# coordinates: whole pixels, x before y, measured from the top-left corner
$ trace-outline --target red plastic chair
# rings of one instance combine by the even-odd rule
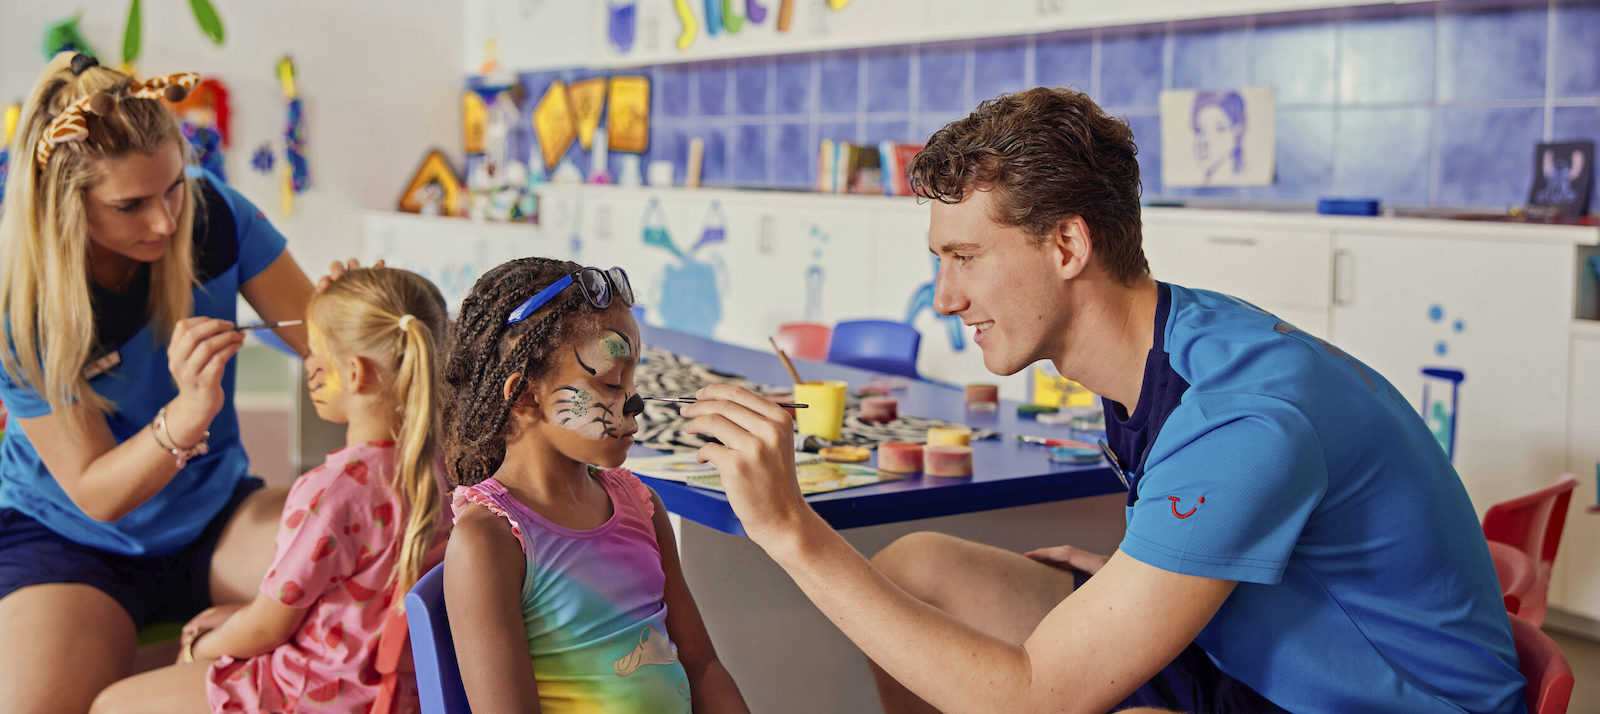
[[[1505,606],[1508,613],[1518,613],[1523,600],[1527,598],[1535,583],[1537,566],[1525,553],[1509,545],[1495,541],[1489,541],[1488,545],[1501,589]]]
[[[1572,493],[1578,482],[1572,474],[1560,476],[1555,484],[1535,492],[1491,506],[1484,517],[1483,530],[1488,541],[1505,544],[1526,554],[1535,566],[1533,585],[1520,600],[1518,609],[1514,612],[1538,626],[1543,624],[1553,563],[1560,541]]]
[[[829,326],[815,323],[787,323],[780,326],[773,337],[780,347],[791,357],[815,361],[826,361],[829,349],[832,331]]]
[[[1574,682],[1574,677],[1570,664],[1555,642],[1536,625],[1512,613],[1509,617],[1520,671],[1528,682],[1525,694],[1529,714],[1563,714],[1567,711]]]

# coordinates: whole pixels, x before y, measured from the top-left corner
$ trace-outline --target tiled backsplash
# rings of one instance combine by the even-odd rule
[[[674,160],[680,180],[690,139],[700,136],[706,143],[703,183],[712,186],[806,189],[814,185],[816,144],[823,138],[864,142],[919,140],[989,97],[1035,85],[1072,85],[1086,90],[1110,111],[1129,120],[1138,141],[1146,198],[1208,197],[1265,202],[1309,202],[1323,196],[1377,196],[1387,205],[1504,207],[1525,202],[1532,173],[1533,144],[1541,140],[1600,139],[1600,2],[1552,2],[1470,10],[1438,3],[1399,11],[1338,11],[1280,19],[1242,18],[1202,25],[1121,29],[644,67],[653,82],[651,148],[644,158]],[[1269,187],[1187,189],[1162,187],[1157,97],[1163,88],[1211,88],[1272,85],[1277,106],[1277,181]],[[605,72],[577,69],[520,76],[535,101],[553,78],[579,79]],[[521,128],[516,145],[532,151],[531,129]],[[587,153],[575,145],[569,157],[587,171]]]

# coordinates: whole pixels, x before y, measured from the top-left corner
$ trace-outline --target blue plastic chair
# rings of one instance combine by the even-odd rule
[[[839,322],[834,326],[828,353],[828,361],[884,373],[920,379],[916,366],[920,342],[920,332],[906,323],[882,320],[855,320]]]
[[[447,616],[443,587],[444,564],[440,564],[424,575],[405,596],[405,608],[409,629],[413,660],[422,711],[431,713],[456,714],[471,714],[461,678]]]

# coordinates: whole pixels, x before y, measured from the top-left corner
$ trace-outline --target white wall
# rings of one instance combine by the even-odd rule
[[[429,146],[460,154],[459,90],[463,18],[459,5],[428,0],[272,0],[268,2],[213,0],[227,30],[227,42],[218,48],[202,35],[185,0],[146,0],[144,6],[144,49],[137,69],[145,75],[189,70],[222,80],[231,91],[233,144],[226,161],[230,182],[257,203],[287,237],[293,254],[314,278],[333,259],[356,254],[360,246],[360,209],[390,209]],[[0,104],[21,101],[44,64],[40,46],[45,26],[76,11],[82,13],[81,29],[107,65],[117,65],[129,0],[79,0],[69,3],[0,0]],[[251,171],[250,156],[262,142],[272,142],[281,164],[285,106],[273,71],[276,59],[287,53],[296,60],[298,88],[306,111],[310,189],[297,197],[292,217],[281,215],[278,177]]]

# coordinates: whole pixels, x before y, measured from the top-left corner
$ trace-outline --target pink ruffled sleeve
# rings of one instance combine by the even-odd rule
[[[451,507],[454,517],[458,519],[462,511],[469,505],[478,505],[507,520],[511,526],[513,534],[522,542],[522,530],[517,520],[494,498],[508,493],[504,486],[490,479],[471,486],[459,486],[453,490]]]
[[[632,471],[623,467],[616,468],[604,470],[601,473],[623,485],[627,492],[633,495],[641,505],[646,519],[654,518],[654,495],[650,488],[644,484]]]

